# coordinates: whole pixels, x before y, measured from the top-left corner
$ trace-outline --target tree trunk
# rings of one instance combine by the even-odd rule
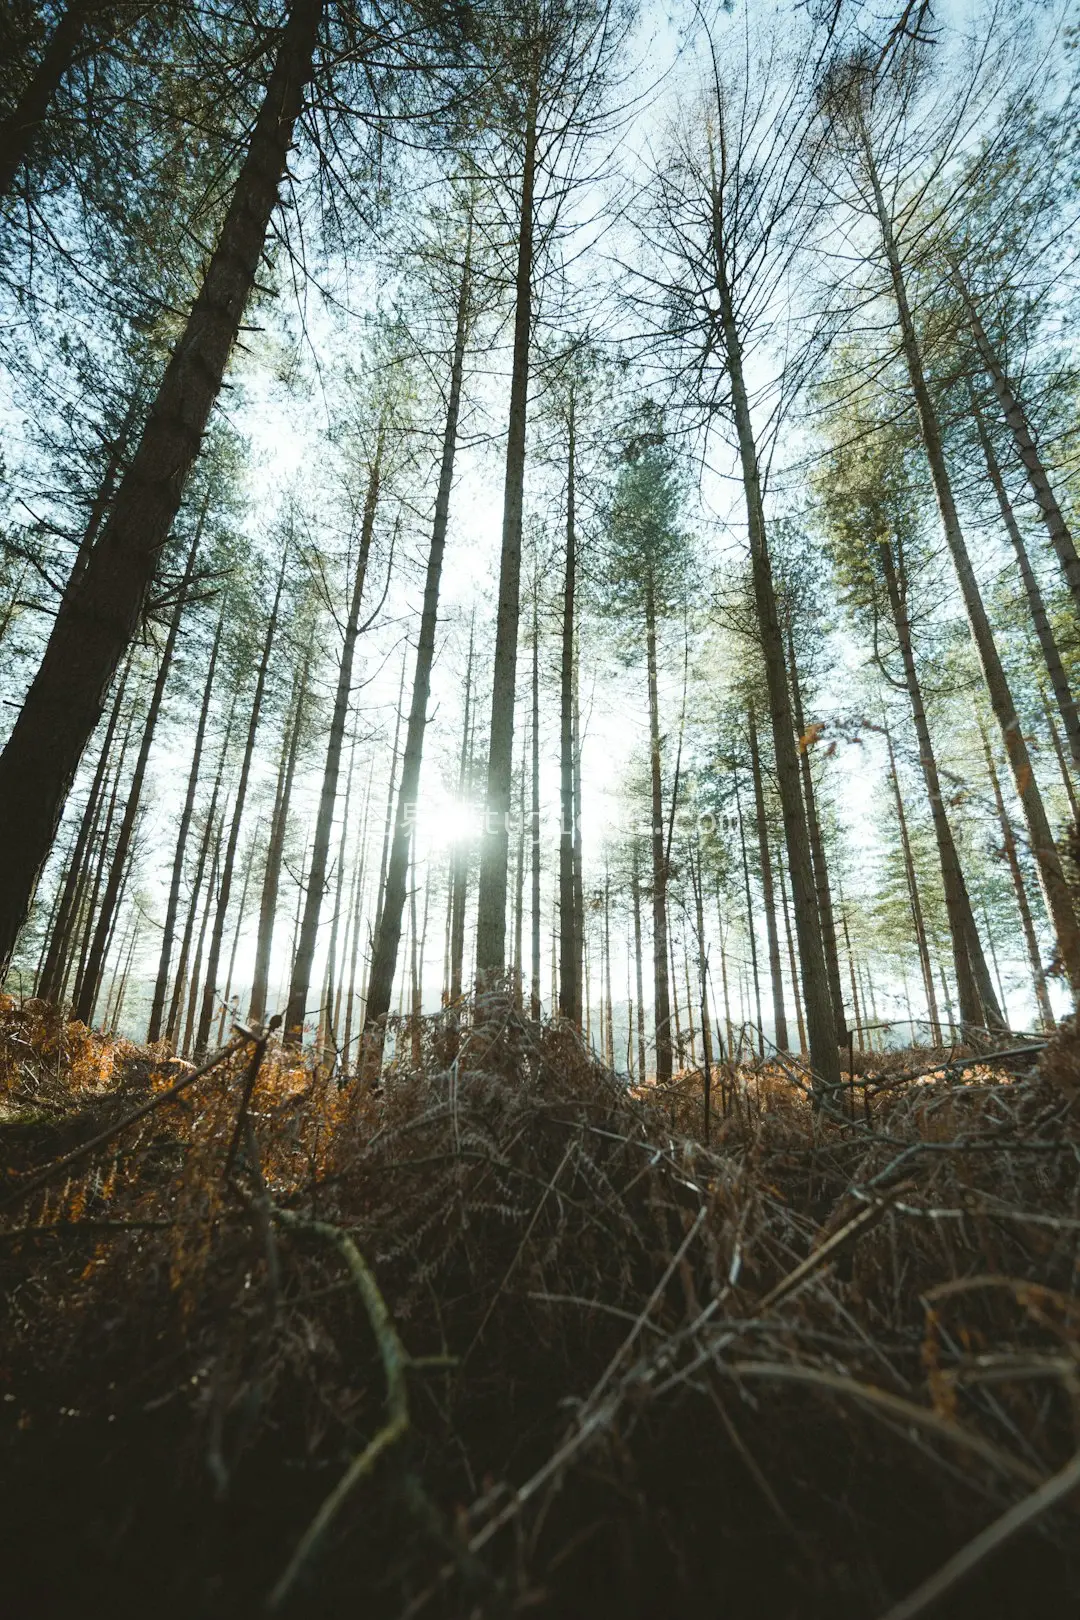
[[[715,893],[718,933],[720,944],[721,976],[724,1007],[724,1017],[727,1045],[727,1056],[729,1061],[733,1061],[734,1043],[734,1033],[731,1012],[731,1004],[726,952],[720,898],[719,880],[717,882]]]
[[[130,884],[133,858],[133,852],[129,852],[125,861],[111,923],[93,989],[88,1015],[86,1021],[88,1025],[92,1025],[95,1017],[106,967],[112,955],[123,904]],[[116,970],[114,967],[114,982]]]
[[[111,1033],[116,1036],[119,1031],[122,1012],[137,947],[140,930],[140,916],[137,912],[133,919],[129,945],[110,1024]]]
[[[1042,887],[1057,939],[1058,953],[1068,975],[1074,997],[1080,992],[1080,930],[1011,694],[960,525],[947,468],[940,427],[923,368],[922,358],[908,300],[904,274],[869,141],[864,140],[867,168],[893,287],[904,354],[946,539],[953,561],[992,707],[1001,730],[1016,788],[1024,813]]]
[[[579,1006],[578,1026],[580,1029],[580,1003],[583,981],[584,935],[583,831],[582,780],[582,746],[580,730],[579,695],[579,658],[575,647],[572,677],[573,697],[572,732],[573,798],[573,830],[572,847],[574,972],[576,980]]]
[[[857,986],[855,964],[851,943],[842,891],[838,886],[842,929],[848,962],[856,1040],[860,1052],[865,1049],[863,1026],[864,1018],[860,1012],[860,1001]]]
[[[93,939],[101,886],[109,860],[109,845],[118,802],[122,775],[136,715],[134,702],[127,720],[114,774],[91,884],[87,896],[85,883],[83,893],[80,897],[81,925],[81,943],[72,999],[75,1004],[80,1004],[86,975],[87,960]]]
[[[69,0],[45,46],[42,56],[12,112],[0,122],[0,196],[6,197],[13,191],[18,170],[27,157],[53,98],[75,58],[90,7],[85,0]]]
[[[751,888],[745,824],[741,807],[741,795],[737,768],[733,773],[735,790],[746,908],[747,933],[751,962],[756,1014],[757,1051],[759,1057],[764,1057],[764,1040],[761,995],[753,900]]]
[[[993,755],[988,737],[980,722],[980,731],[1004,848],[1010,871],[1031,971],[1033,983],[1043,1029],[1051,1032],[1056,1026],[1023,875],[1018,856],[1015,837],[1007,812]]]
[[[765,525],[757,451],[743,369],[742,348],[728,276],[721,199],[714,175],[712,186],[712,227],[715,277],[746,504],[755,602],[769,697],[777,778],[782,810],[802,974],[811,1063],[817,1082],[827,1087],[838,1084],[840,1075],[836,1024],[817,905],[807,824],[803,804],[784,653]]]
[[[515,1006],[519,1011],[522,1006],[523,964],[523,931],[526,823],[525,809],[527,780],[524,756],[517,776],[519,792],[517,826],[517,841],[514,876],[512,968],[512,998]]]
[[[1078,803],[1075,785],[1067,764],[1049,699],[1044,689],[1040,688],[1040,695],[1063,785],[1069,802],[1071,818],[1075,823],[1080,817],[1080,807]]]
[[[700,1022],[705,1083],[705,1137],[708,1142],[709,1118],[709,1089],[711,1082],[711,1067],[713,1058],[712,1033],[708,1002],[708,952],[706,944],[704,913],[703,878],[701,869],[699,848],[691,866],[694,897],[700,1004]]]
[[[360,611],[380,491],[385,425],[380,421],[365,497],[358,555],[343,643],[306,890],[304,913],[293,966],[285,1019],[285,1040],[296,1045],[302,1040],[321,911],[327,885],[326,876],[345,730],[352,688],[355,646],[359,632]]]
[[[311,650],[307,648],[300,671],[294,682],[291,722],[284,735],[269,834],[260,903],[260,910],[249,1012],[249,1022],[260,1025],[266,1018],[270,965],[292,791],[303,732],[304,707],[307,697]]]
[[[570,382],[568,400],[568,426],[566,544],[561,641],[560,692],[560,826],[559,865],[559,1015],[581,1028],[580,943],[576,936],[578,920],[574,895],[574,831],[576,810],[574,792],[574,654],[576,575],[576,431],[574,382]]]
[[[236,700],[234,695],[230,707],[207,815],[206,824],[198,855],[191,896],[187,910],[181,948],[165,1031],[165,1038],[171,1043],[175,1044],[179,1023],[180,1005],[183,994],[200,891],[207,860],[230,745]]]
[[[615,1062],[614,1047],[610,923],[610,876],[605,860],[603,935],[605,1015],[604,1022],[604,1038],[605,1060],[608,1069],[614,1072]]]
[[[839,955],[829,876],[813,778],[811,750],[803,741],[806,736],[806,726],[792,626],[788,623],[787,644],[793,717],[798,746],[801,777],[817,904],[830,993],[835,1015],[838,1048],[849,1042],[839,964]]]
[[[778,854],[777,864],[781,895],[781,903],[784,919],[786,943],[800,1045],[800,1053],[806,1053],[806,1032],[799,983],[785,876],[782,860]]]
[[[131,463],[120,482],[108,517],[78,583],[61,603],[42,662],[0,758],[0,845],[6,857],[0,872],[0,973],[5,971],[82,754],[101,716],[107,690],[140,620],[148,591],[217,395],[256,275],[314,56],[323,0],[294,0],[216,247],[182,335],[175,347]]]
[[[342,1040],[342,1073],[348,1075],[352,1040],[352,1030],[360,941],[367,857],[367,841],[374,766],[374,757],[369,767],[368,781],[366,785],[356,868],[354,876],[354,897],[352,917],[352,941],[349,966],[344,1034]]]
[[[182,876],[190,827],[193,814],[211,698],[225,616],[225,605],[223,601],[212,645],[193,748],[185,798],[178,830],[157,973],[153,994],[146,1039],[151,1045],[160,1038],[163,1023],[173,939],[178,913]]]
[[[124,666],[114,699],[90,789],[69,865],[50,939],[48,951],[39,977],[37,994],[46,1001],[58,999],[66,967],[68,950],[77,913],[76,901],[84,879],[86,864],[98,822],[104,783],[111,758],[113,741],[122,708],[131,668],[130,654]]]
[[[1005,1028],[985,963],[946,810],[914,659],[910,622],[890,546],[882,542],[879,551],[904,670],[907,691],[918,743],[920,762],[935,833],[950,932],[961,1022],[969,1028]]]
[[[774,887],[755,714],[751,703],[749,713],[749,730],[752,772],[755,796],[755,818],[757,822],[760,866],[767,932],[772,988],[776,1047],[781,1052],[787,1052],[789,1047],[786,1013],[784,1002],[780,948],[776,914]]]
[[[288,560],[287,545],[283,553],[256,679],[248,730],[228,838],[222,862],[195,1045],[198,1055],[207,1050],[214,1013],[220,957],[226,923],[236,856],[256,738],[260,721],[266,681],[276,631]]]
[[[951,278],[964,303],[977,347],[1027,475],[1030,486],[1062,569],[1076,609],[1080,614],[1080,561],[1068,526],[1064,518],[1038,451],[1026,414],[991,344],[975,304],[955,266]],[[876,198],[880,193],[875,173],[872,177]]]
[[[635,983],[637,1006],[638,1082],[644,1084],[647,1074],[645,1019],[643,994],[642,930],[640,876],[638,847],[636,841],[633,850],[632,891],[634,927]]]
[[[653,943],[655,1052],[656,1078],[659,1083],[670,1081],[672,1074],[671,1012],[668,967],[667,886],[667,866],[665,846],[658,695],[655,604],[651,573],[646,584],[646,636],[650,753]]]
[[[463,985],[465,922],[469,857],[469,839],[460,835],[454,843],[451,879],[451,932],[449,1000],[451,1006],[456,1007],[461,1000]],[[464,690],[464,713],[458,782],[458,807],[467,804],[465,797],[471,782],[470,736],[474,646],[474,634],[471,626]]]
[[[93,1002],[103,969],[107,940],[114,920],[120,885],[126,867],[131,840],[138,814],[147,765],[167,681],[171,668],[178,632],[195,566],[202,529],[200,518],[189,552],[184,575],[178,591],[154,685],[112,862],[88,958],[82,989],[75,1008],[75,1017],[85,1023],[90,1023]]]
[[[899,783],[894,750],[888,726],[884,724],[883,729],[887,745],[890,774],[901,839],[902,854],[913,924],[927,1002],[932,1044],[939,1045],[941,1041],[940,1024],[925,924],[908,830],[906,815]]]
[[[996,496],[1003,522],[1015,552],[1033,623],[1040,645],[1050,682],[1062,720],[1074,766],[1080,766],[1080,719],[1040,590],[1005,486],[1004,479],[973,388],[970,388],[970,398],[988,475]]]
[[[464,363],[470,321],[472,222],[470,213],[458,296],[453,353],[434,517],[429,553],[400,789],[384,898],[375,940],[369,984],[367,1017],[369,1025],[383,1019],[388,1009],[396,971],[413,823],[415,816],[429,701],[442,573],[455,461]]]
[[[381,849],[373,939],[379,936],[386,894],[386,882],[394,821],[394,811],[406,662],[403,656],[397,704],[395,712],[395,727],[390,762],[391,766],[383,828],[383,839]],[[365,1019],[370,1015],[370,980],[365,996],[366,1008]]]
[[[336,1053],[335,986],[337,977],[338,942],[341,931],[347,841],[350,828],[349,816],[352,794],[356,747],[356,729],[354,725],[347,776],[338,854],[334,902],[326,971],[326,993],[324,999],[322,1048]]]
[[[217,1043],[219,1047],[223,1044],[226,1022],[230,1012],[232,988],[239,942],[245,915],[254,859],[262,824],[260,820],[256,826],[244,861],[243,876],[235,926],[231,946],[217,1034]]]
[[[541,1016],[541,849],[540,814],[539,687],[539,640],[538,581],[534,578],[532,680],[532,729],[530,842],[531,864],[531,982],[530,1015],[534,1022],[539,1023]]]
[[[506,896],[508,867],[508,822],[510,807],[515,706],[527,405],[532,317],[533,209],[537,139],[535,95],[531,95],[527,114],[518,237],[513,354],[505,476],[503,520],[488,759],[485,824],[481,844],[477,932],[477,984],[480,991],[498,981],[505,973]]]
[[[185,1057],[191,1052],[195,1035],[195,1021],[202,975],[202,964],[209,922],[214,905],[214,896],[220,868],[224,822],[224,816],[217,823],[216,833],[212,833],[212,848],[209,877],[197,942],[189,989],[181,1052]]]

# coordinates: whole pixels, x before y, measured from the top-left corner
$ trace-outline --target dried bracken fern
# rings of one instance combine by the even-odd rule
[[[1069,1471],[1080,1443],[1079,1130],[1058,1067],[1077,1063],[1071,1031],[1044,1058],[1046,1073],[986,1060],[916,1074],[913,1056],[814,1106],[807,1076],[786,1060],[714,1071],[707,1147],[701,1075],[627,1093],[565,1025],[536,1026],[496,997],[473,1022],[467,1008],[398,1032],[379,1087],[344,1086],[252,1033],[183,1090],[165,1054],[102,1048],[46,1011],[7,1008],[0,1047],[23,1076],[4,1079],[14,1154],[0,1258],[9,1310],[3,1406],[20,1481],[3,1502],[9,1531],[47,1512],[72,1578],[21,1565],[11,1577],[25,1612],[47,1612],[78,1591],[85,1607],[142,1613],[152,1572],[156,1613],[255,1614],[272,1591],[281,1613],[495,1615],[530,1607],[550,1615],[877,1616],[924,1591],[942,1614],[1055,1615],[1076,1598],[1067,1554],[1078,1529]],[[86,1081],[89,1048],[110,1059],[106,1141],[53,1177],[46,1169],[80,1140],[100,1140],[105,1102]],[[51,1118],[44,1128],[28,1079],[48,1069]],[[70,1082],[48,1064],[60,1048],[81,1068]]]

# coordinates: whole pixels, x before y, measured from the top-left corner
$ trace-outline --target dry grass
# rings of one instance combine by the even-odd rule
[[[271,1602],[285,1614],[671,1616],[681,1613],[758,1617],[1056,1616],[1076,1611],[1080,1352],[1077,1037],[1066,1032],[1035,1074],[986,1065],[905,1080],[892,1073],[812,1109],[804,1076],[779,1064],[715,1074],[708,1147],[699,1074],[629,1096],[562,1026],[535,1027],[499,1001],[459,1045],[443,1020],[424,1023],[418,1065],[405,1038],[378,1092],[334,1084],[248,1039],[197,1080],[162,1055],[106,1043],[38,1006],[6,1006],[0,1031],[0,1098],[8,1175],[0,1254],[7,1313],[0,1410],[7,1430],[2,1513],[14,1549],[5,1578],[19,1614],[257,1615]]]

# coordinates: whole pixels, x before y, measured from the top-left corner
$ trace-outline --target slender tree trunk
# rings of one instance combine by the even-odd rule
[[[817,905],[808,831],[801,790],[788,684],[764,515],[757,450],[743,368],[742,346],[729,282],[721,197],[714,173],[712,180],[712,229],[716,285],[746,503],[756,610],[767,682],[774,743],[774,755],[792,888],[812,1067],[818,1082],[826,1087],[840,1083],[836,1024]]]
[[[61,903],[68,879],[71,874],[74,851],[75,838],[71,839],[66,858],[62,861],[56,885],[46,920],[43,924],[41,941],[32,982],[34,999],[40,998],[40,989],[46,956],[54,936]]]
[[[217,243],[199,293],[169,363],[130,465],[118,485],[111,509],[77,585],[61,603],[44,656],[0,759],[0,845],[6,857],[0,872],[0,972],[5,971],[82,754],[100,718],[109,685],[135,631],[221,383],[255,278],[314,58],[323,0],[293,0],[263,99]]]
[[[530,851],[531,855],[531,983],[530,1016],[538,1024],[541,1017],[541,886],[539,695],[539,637],[538,580],[534,575],[532,661],[532,722]]]
[[[646,640],[650,748],[652,883],[655,1052],[656,1078],[659,1083],[670,1081],[672,1074],[671,1010],[668,968],[667,865],[665,848],[658,691],[655,600],[651,573],[646,584]]]
[[[99,969],[94,983],[89,1013],[86,1022],[92,1024],[95,1017],[106,967],[112,955],[123,904],[129,887],[134,853],[130,851],[125,862],[113,915]],[[122,957],[122,947],[119,955]]]
[[[295,680],[291,710],[291,724],[286,729],[280,758],[273,813],[270,826],[260,903],[260,910],[249,1012],[249,1022],[260,1025],[266,1017],[270,966],[292,792],[304,728],[304,709],[307,696],[310,665],[310,651],[306,651],[301,668]]]
[[[217,1034],[217,1043],[219,1047],[223,1044],[226,1022],[230,1012],[232,988],[239,943],[245,917],[252,870],[262,824],[261,820],[256,826],[250,842],[243,866],[243,876],[235,926],[231,946]]]
[[[1004,526],[1014,549],[1034,626],[1075,766],[1080,766],[1080,719],[1040,590],[1005,485],[1003,476],[973,388],[969,388],[972,408],[989,478],[997,499]]]
[[[574,972],[580,1002],[583,968],[584,944],[583,825],[582,784],[582,748],[579,705],[579,660],[575,649],[572,680],[573,688],[573,710],[572,721],[573,743],[573,835],[572,844]]]
[[[1080,614],[1080,561],[1068,526],[1064,518],[1037,448],[1029,422],[1012,384],[1001,364],[985,330],[977,308],[958,270],[953,267],[952,280],[964,303],[979,353],[1026,472],[1030,486],[1073,599],[1075,607]],[[881,197],[871,158],[871,175],[876,200]],[[879,199],[879,215],[888,225],[888,234],[891,239],[891,224]]]
[[[57,1000],[66,969],[68,949],[77,912],[76,901],[84,878],[86,864],[98,823],[101,802],[108,766],[111,761],[113,741],[122,709],[132,662],[130,654],[125,663],[110,712],[104,737],[62,892],[60,904],[51,933],[49,947],[39,978],[38,993],[45,1000]]]
[[[465,919],[469,856],[469,839],[460,835],[454,843],[451,867],[449,1004],[456,1008],[462,997],[465,933]],[[471,780],[470,741],[474,646],[474,627],[471,625],[464,689],[464,713],[457,790],[458,806],[464,808]]]
[[[82,937],[73,992],[73,1003],[79,1006],[82,1001],[88,958],[95,932],[95,921],[98,911],[98,901],[109,858],[110,840],[118,802],[122,775],[136,715],[134,703],[126,724],[120,748],[95,863],[93,879],[88,894],[80,898],[80,911],[82,911],[82,900],[86,898],[86,907],[81,920]]]
[[[81,994],[76,1003],[75,1017],[85,1023],[90,1022],[95,991],[103,969],[106,943],[114,918],[120,886],[139,809],[146,770],[175,649],[178,632],[195,566],[202,529],[201,518],[189,551],[185,572],[170,621],[144,726],[141,742],[117,839],[113,860],[105,890],[89,955]]]
[[[223,600],[212,645],[193,748],[185,798],[178,829],[164,924],[162,942],[147,1031],[147,1042],[152,1044],[160,1038],[164,1015],[172,948],[178,913],[182,876],[195,801],[211,699],[225,616],[225,604]]]
[[[438,484],[428,561],[401,781],[384,900],[375,939],[368,994],[368,1024],[378,1023],[388,1010],[396,970],[412,830],[419,787],[438,615],[438,609],[456,452],[464,364],[470,319],[472,220],[470,214],[458,297],[454,342]]]
[[[961,1021],[968,1028],[1005,1028],[985,963],[946,810],[914,659],[910,623],[890,544],[881,543],[880,556],[904,670],[906,688],[919,748],[919,756],[936,839],[950,934]]]
[[[403,658],[395,718],[395,728],[391,754],[390,771],[377,890],[376,911],[373,938],[379,938],[386,895],[386,883],[391,846],[392,830],[394,826],[394,807],[396,786],[406,662]],[[366,1020],[371,1018],[370,977],[366,996]],[[390,990],[387,994],[387,1008],[389,1004]]]
[[[1080,818],[1080,807],[1078,803],[1075,785],[1067,764],[1049,699],[1044,689],[1040,687],[1040,695],[1061,777],[1069,803],[1071,817],[1074,823]]]
[[[347,899],[345,888],[347,833],[352,830],[349,816],[356,747],[356,732],[354,728],[347,781],[346,800],[338,858],[338,870],[333,925],[328,963],[333,965],[333,973],[328,970],[327,1023],[329,1044],[338,1052],[337,1036],[340,1025],[340,1013],[344,992],[345,964],[349,946],[350,921],[355,904],[355,887],[357,870],[354,866]],[[339,966],[338,938],[341,942]]]
[[[785,1053],[789,1046],[786,1012],[784,1001],[780,948],[776,912],[774,887],[755,714],[752,703],[749,712],[749,731],[752,770],[755,798],[755,818],[757,823],[760,865],[769,954],[772,989],[776,1048]]]
[[[604,1033],[605,1061],[609,1069],[613,1071],[615,1066],[611,956],[610,921],[610,874],[605,860],[603,935],[605,1012]]]
[[[708,1002],[708,954],[705,931],[703,883],[699,850],[692,866],[693,892],[694,897],[700,1004],[700,1022],[703,1060],[705,1073],[705,1106],[706,1140],[708,1139],[709,1089],[711,1082],[711,1067],[713,1058],[712,1033]]]
[[[333,1012],[334,989],[337,972],[338,943],[342,911],[346,848],[350,824],[349,818],[356,751],[356,729],[354,725],[350,752],[339,842],[333,906],[326,967],[326,991],[323,1001],[321,1046],[325,1050],[334,1046],[336,1035]]]
[[[576,811],[574,789],[574,649],[577,558],[576,525],[576,426],[574,385],[571,380],[568,395],[568,425],[566,542],[561,643],[560,690],[560,801],[559,890],[559,1015],[581,1028],[580,943],[576,936],[578,921],[574,888],[574,834]]]
[[[855,963],[851,943],[842,891],[838,886],[841,914],[841,923],[848,963],[854,1021],[857,1044],[860,1052],[866,1049],[863,1027],[864,1017],[860,1012],[860,1000],[857,987]]]
[[[694,1000],[691,982],[690,959],[684,926],[682,937],[683,960],[687,1015],[687,1035],[689,1046],[691,1066],[697,1068],[697,1030],[693,1020],[694,1008]]]
[[[902,854],[917,947],[927,1001],[932,1042],[940,1045],[941,1033],[927,936],[908,830],[906,815],[899,783],[894,749],[888,726],[884,724],[883,729],[887,745],[890,774],[901,839]]]
[[[222,816],[217,825],[216,833],[213,837],[209,877],[197,942],[194,962],[189,989],[181,1052],[186,1056],[192,1051],[195,1034],[196,1009],[199,1003],[199,995],[202,978],[202,965],[210,917],[214,907],[214,899],[221,862],[224,821]]]
[[[838,1047],[847,1045],[848,1035],[839,962],[839,954],[829,875],[813,777],[811,750],[803,741],[806,736],[806,724],[792,627],[789,621],[787,632],[787,646],[794,727],[799,743],[798,751],[816,899],[831,999],[835,1014]]]
[[[632,891],[634,930],[635,984],[637,1007],[638,1079],[643,1085],[647,1075],[645,1015],[643,995],[642,929],[640,875],[638,846],[636,840],[633,848]]]
[[[1016,788],[1024,813],[1046,903],[1055,930],[1059,955],[1068,975],[1074,997],[1080,992],[1080,931],[1027,748],[960,525],[946,463],[940,427],[923,368],[922,358],[908,300],[903,270],[869,141],[864,139],[866,162],[894,293],[902,343],[946,540],[953,560],[992,707],[1001,730]]]
[[[360,611],[379,498],[386,426],[381,420],[367,484],[358,553],[343,643],[306,889],[305,907],[292,973],[285,1019],[285,1040],[299,1045],[303,1032],[322,907],[327,885],[327,868],[340,771],[340,764],[352,687],[355,646],[359,633]]]
[[[991,958],[1000,1004],[1007,1009],[1007,997],[996,948],[988,909],[984,895],[981,906],[984,929],[990,951]]]
[[[734,1033],[733,1026],[725,941],[721,909],[719,884],[718,882],[715,893],[718,933],[720,944],[721,976],[724,1007],[724,1016],[728,1058],[733,1062],[734,1050]]]
[[[778,854],[777,864],[781,894],[781,903],[784,919],[786,943],[800,1045],[800,1053],[806,1053],[806,1033],[799,982],[784,868],[782,859]]]
[[[515,316],[501,552],[486,797],[486,819],[481,845],[477,933],[477,978],[480,991],[498,981],[506,972],[506,898],[508,863],[508,820],[510,808],[517,662],[523,497],[531,329],[535,175],[537,144],[537,114],[535,92],[530,97],[525,133],[515,289]]]
[[[1010,871],[1031,971],[1033,983],[1043,1029],[1051,1032],[1056,1026],[1023,875],[1019,860],[1015,837],[1007,812],[993,755],[988,736],[980,722],[980,731],[1004,848]]]
[[[732,773],[734,779],[746,908],[748,945],[750,952],[756,1014],[757,1051],[759,1057],[764,1057],[764,1040],[761,995],[753,901],[751,888],[745,824],[741,807],[741,795],[737,769]]]
[[[248,730],[227,842],[220,868],[220,876],[196,1038],[196,1050],[200,1055],[207,1050],[214,1013],[220,957],[226,924],[237,851],[257,733],[260,722],[267,675],[275,637],[288,560],[287,545],[283,553],[256,679]]]
[[[518,807],[516,852],[514,874],[512,973],[512,996],[515,1007],[520,1010],[522,1006],[523,964],[523,932],[526,828],[526,789],[527,783],[524,757],[518,775]]]
[[[110,1025],[111,1032],[114,1036],[118,1034],[124,1004],[132,970],[140,932],[140,915],[136,913],[133,920],[129,944]]]
[[[73,63],[91,7],[86,0],[69,0],[67,7],[63,10],[46,44],[40,60],[12,112],[0,122],[0,196],[7,196],[13,191],[18,171],[30,152],[52,100]]]
[[[348,975],[345,1024],[341,1050],[343,1073],[348,1074],[352,1044],[353,1013],[356,989],[367,858],[367,840],[374,767],[374,757],[371,762],[365,791],[360,838],[354,881],[354,897],[352,917],[352,941]]]
[[[203,878],[211,842],[230,744],[236,703],[235,693],[230,707],[207,814],[206,824],[197,859],[191,897],[188,905],[172,997],[165,1027],[165,1038],[175,1045],[179,1025],[180,1005],[185,985],[195,920]]]
[[[117,961],[112,974],[101,1023],[102,1032],[110,1036],[115,1033],[112,1022],[114,1003],[124,974],[128,950],[134,934],[137,914],[131,920],[129,925],[122,934],[117,955]]]

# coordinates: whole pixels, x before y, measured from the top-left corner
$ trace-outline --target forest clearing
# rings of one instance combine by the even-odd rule
[[[12,1614],[507,1616],[899,1620],[1080,1614],[1080,1032],[1080,524],[1079,26],[1068,0],[210,0],[8,0],[0,16],[0,1489]]]

